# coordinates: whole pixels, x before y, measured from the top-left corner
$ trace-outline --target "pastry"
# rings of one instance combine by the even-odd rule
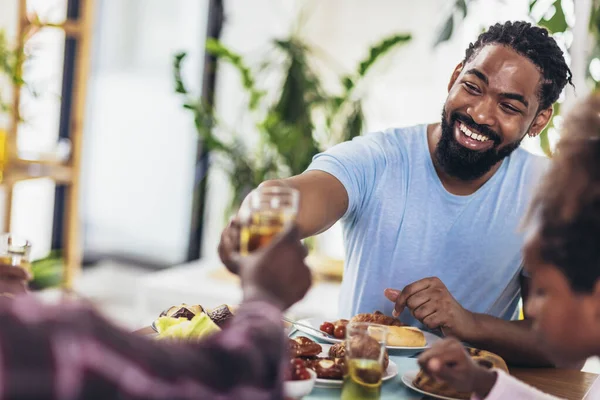
[[[334,360],[326,358],[322,358],[313,363],[313,368],[317,374],[317,377],[321,379],[334,379],[339,380],[343,379],[344,372],[342,366]]]
[[[403,326],[402,322],[398,319],[385,315],[379,311],[375,311],[374,313],[366,313],[358,314],[351,318],[350,323],[361,322],[365,322],[383,325],[392,326]]]
[[[377,359],[381,350],[381,346],[379,342],[367,336],[357,336],[350,339],[350,342],[354,351],[353,358]],[[334,358],[345,358],[347,353],[346,346],[346,342],[342,342],[334,345],[329,349],[329,357]],[[389,364],[389,355],[386,348],[384,351],[382,363],[384,371],[386,370]]]
[[[421,370],[417,375],[413,383],[418,388],[422,390],[436,395],[460,399],[470,399],[472,394],[473,393],[460,392],[445,383],[437,381]],[[466,348],[468,354],[472,357],[474,361],[486,368],[495,368],[500,369],[508,373],[508,369],[504,360],[496,354],[487,351],[471,348]]]
[[[184,303],[177,306],[173,306],[166,310],[161,313],[160,316],[164,316],[174,318],[185,318],[190,320],[196,315],[204,312],[203,306],[198,305],[194,305],[190,306]]]
[[[315,357],[322,352],[322,347],[317,343],[306,337],[301,336],[294,339],[289,339],[289,350],[291,358],[302,357]]]
[[[223,328],[228,321],[234,317],[234,312],[232,307],[228,305],[224,304],[208,312],[208,316],[220,327]]]

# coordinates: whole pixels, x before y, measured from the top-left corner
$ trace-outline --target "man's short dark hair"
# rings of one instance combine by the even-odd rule
[[[470,44],[466,51],[463,64],[465,64],[484,47],[490,44],[499,44],[509,47],[519,54],[527,58],[537,66],[543,76],[538,95],[540,105],[538,111],[548,108],[556,102],[567,83],[572,84],[572,74],[566,62],[562,51],[546,29],[524,21],[508,22],[502,24],[498,23],[492,26],[485,32],[481,34],[475,42]]]

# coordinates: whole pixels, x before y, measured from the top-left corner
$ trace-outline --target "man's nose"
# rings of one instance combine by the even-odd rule
[[[474,122],[480,125],[492,126],[496,123],[495,112],[495,107],[493,103],[492,99],[482,98],[475,104],[467,108],[467,114],[472,118]]]

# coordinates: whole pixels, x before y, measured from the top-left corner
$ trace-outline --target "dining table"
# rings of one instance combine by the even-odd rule
[[[570,369],[554,368],[535,368],[509,367],[510,374],[520,380],[544,392],[562,399],[575,400],[582,400],[597,378],[597,374]],[[396,353],[390,350],[389,357],[397,366],[398,374],[393,378],[382,383],[381,400],[428,400],[432,398],[411,389],[402,382],[402,378],[405,374],[418,371],[416,354],[409,355]],[[341,388],[327,388],[315,387],[310,394],[304,397],[305,400],[328,400],[339,399],[341,394]],[[134,333],[144,335],[156,333],[151,327],[144,327]],[[304,334],[297,331],[290,332],[290,337],[295,337]],[[310,337],[315,341],[319,342],[318,338]]]

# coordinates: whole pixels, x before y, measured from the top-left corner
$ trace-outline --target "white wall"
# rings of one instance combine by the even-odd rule
[[[200,69],[206,25],[206,2],[191,0],[164,1],[160,0],[101,0],[98,16],[94,60],[88,98],[89,104],[85,135],[83,208],[87,251],[118,253],[167,264],[182,263],[186,254],[190,220],[196,139],[192,115],[181,108],[181,99],[174,94],[171,69],[173,56],[177,51],[186,50],[190,55],[185,69],[188,80],[195,87],[199,87]]]
[[[444,0],[379,0],[366,2],[362,0],[296,1],[281,2],[276,0],[227,0],[226,4],[227,18],[223,38],[225,43],[243,54],[249,54],[251,61],[258,63],[269,47],[269,40],[288,33],[296,23],[299,12],[303,13],[305,22],[300,29],[301,34],[332,61],[318,64],[325,77],[327,85],[334,85],[339,74],[353,71],[358,62],[365,57],[369,47],[387,35],[400,32],[410,32],[414,37],[410,43],[380,63],[369,79],[364,111],[368,122],[366,132],[397,126],[438,121],[446,94],[447,83],[453,69],[463,58],[466,47],[484,28],[495,22],[527,17],[528,3],[521,0],[481,0],[472,3],[469,17],[458,27],[452,40],[436,49],[432,48],[438,29],[448,15],[448,7],[455,2]],[[214,170],[211,177],[204,248],[206,254],[215,256],[220,232],[223,226],[223,215],[229,191],[222,172]],[[219,69],[218,96],[217,108],[226,122],[235,125],[245,105],[237,74],[228,67]],[[342,247],[339,226],[321,242],[325,252],[333,256],[342,256]],[[246,121],[244,133],[251,136],[252,130]],[[276,88],[272,80],[265,86],[272,90]],[[535,147],[535,143],[528,143],[529,147]]]

